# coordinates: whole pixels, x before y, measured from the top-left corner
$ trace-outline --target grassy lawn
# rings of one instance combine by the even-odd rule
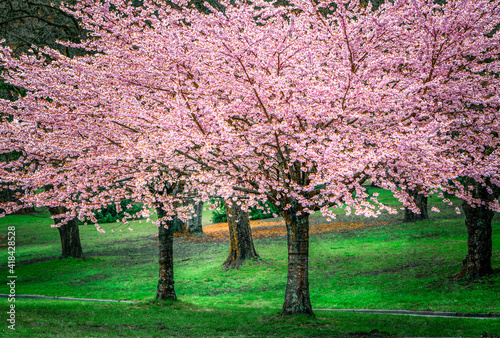
[[[3,318],[0,331],[5,336],[75,337],[84,336],[357,336],[370,333],[386,336],[463,336],[500,335],[500,319],[437,318],[316,311],[316,318],[282,318],[278,316],[283,301],[286,282],[286,238],[256,239],[255,246],[262,260],[246,262],[239,271],[226,271],[220,266],[228,254],[229,242],[192,243],[177,239],[175,245],[175,263],[177,302],[158,302],[154,300],[158,271],[157,261],[156,228],[146,222],[132,224],[133,232],[127,226],[101,225],[107,232],[101,235],[90,225],[81,227],[82,247],[87,258],[83,260],[59,260],[60,246],[57,229],[50,229],[51,219],[40,216],[10,216],[0,219],[0,234],[6,234],[8,225],[16,225],[16,293],[21,294],[126,300],[135,300],[138,304],[80,302],[45,300],[16,299],[16,332],[7,329],[7,323]],[[466,252],[466,231],[462,216],[454,214],[454,206],[439,204],[432,198],[429,203],[440,207],[441,213],[431,213],[432,220],[418,223],[401,223],[402,215],[384,215],[379,218],[391,223],[370,227],[372,220],[346,215],[339,209],[339,220],[366,221],[368,228],[310,236],[310,290],[313,307],[317,309],[342,308],[428,310],[468,312],[500,312],[500,273],[473,284],[448,278],[458,271]],[[493,227],[493,268],[500,268],[500,219],[496,214]],[[2,276],[7,276],[7,248],[0,247]],[[378,199],[394,203],[381,189],[372,189],[382,194]],[[1,283],[0,293],[8,293],[7,283]],[[7,299],[0,299],[3,309],[7,309]],[[310,221],[321,222],[321,217],[317,216]]]

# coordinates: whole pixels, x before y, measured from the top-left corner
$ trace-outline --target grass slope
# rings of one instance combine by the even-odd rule
[[[102,225],[107,231],[115,226],[115,232],[99,233],[91,226],[81,226],[82,247],[87,258],[83,260],[59,260],[60,246],[57,230],[49,227],[51,220],[42,216],[10,216],[0,220],[0,234],[6,234],[8,225],[16,225],[16,293],[125,300],[138,300],[138,304],[111,304],[46,300],[16,299],[16,332],[8,330],[6,321],[2,319],[0,333],[18,337],[87,336],[359,336],[365,334],[392,336],[463,336],[500,335],[500,319],[434,318],[316,311],[316,318],[282,318],[277,316],[283,301],[286,282],[286,238],[256,239],[255,246],[263,260],[247,262],[239,271],[226,271],[220,266],[228,253],[229,242],[191,243],[176,239],[175,254],[176,290],[180,302],[158,302],[154,300],[158,270],[157,263],[156,228],[150,224],[135,222],[130,231],[117,225]],[[396,221],[403,216],[384,216],[380,219],[393,222],[383,226],[311,236],[310,251],[310,291],[313,308],[344,308],[432,310],[470,312],[500,312],[500,274],[473,284],[450,279],[451,275],[458,271],[466,252],[466,233],[462,218],[453,212],[454,207],[440,205],[441,214],[431,213],[432,220],[413,224]],[[500,221],[497,214],[494,220],[493,267],[500,268]],[[339,219],[343,221],[371,221],[347,215],[340,210]],[[6,259],[1,264],[2,276],[7,276]],[[0,257],[7,257],[6,247],[0,247]],[[0,287],[0,293],[7,293],[7,286],[4,282]],[[390,196],[380,195],[391,203]],[[431,198],[431,206],[437,203]]]

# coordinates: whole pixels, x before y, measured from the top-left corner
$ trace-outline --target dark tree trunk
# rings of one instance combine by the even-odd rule
[[[259,257],[254,247],[251,230],[249,217],[248,213],[243,211],[236,203],[227,201],[225,204],[226,211],[229,230],[230,244],[230,252],[228,257],[222,265],[227,269],[238,269],[245,259],[258,259]]]
[[[192,218],[184,222],[177,218],[174,219],[174,230],[175,234],[179,235],[192,234],[199,234],[203,233],[202,224],[202,217],[203,203],[196,203],[194,200],[190,199],[185,202],[185,206],[191,204],[193,207],[195,212],[190,215]]]
[[[416,191],[411,191],[409,192],[418,208],[420,211],[420,213],[415,213],[409,209],[405,208],[404,218],[404,222],[412,222],[424,220],[429,219],[427,206],[428,204],[428,197],[422,194],[420,194]]]
[[[466,257],[463,261],[462,268],[456,276],[461,278],[466,277],[472,280],[494,273],[491,265],[492,247],[492,219],[495,213],[483,205],[474,207],[464,201],[462,206],[465,216],[465,224],[467,228],[468,236],[468,248]],[[493,194],[489,194],[486,188],[475,182],[469,178],[469,184],[474,186],[473,192],[474,197],[486,202],[490,202],[497,198],[500,193],[500,189],[493,187]]]
[[[464,201],[462,206],[465,216],[465,222],[468,234],[468,248],[467,255],[463,262],[463,266],[457,276],[462,278],[467,276],[471,279],[475,279],[494,273],[491,265],[492,247],[492,219],[495,213],[484,206],[474,208]]]
[[[159,262],[159,275],[156,298],[159,299],[168,299],[175,300],[176,296],[174,288],[173,254],[173,243],[174,221],[162,221],[158,228]],[[159,218],[164,217],[166,212],[160,207],[156,209]]]
[[[62,255],[61,255],[63,259],[70,257],[77,258],[84,258],[83,252],[82,250],[79,232],[78,219],[75,218],[62,225],[58,227],[58,230],[60,235],[62,250]],[[48,208],[52,216],[67,212],[66,208],[60,207],[55,208]],[[55,219],[55,224],[57,225],[61,223],[60,219]]]
[[[291,208],[284,212],[287,232],[288,254],[288,272],[287,283],[283,308],[281,315],[295,315],[300,314],[309,315],[313,315],[312,307],[310,299],[308,277],[308,260],[309,238],[309,214],[303,213],[299,216],[295,215],[299,208],[298,203],[294,201]]]

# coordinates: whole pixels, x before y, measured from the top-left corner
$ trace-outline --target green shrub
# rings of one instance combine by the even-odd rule
[[[259,206],[264,207],[265,210],[261,210],[256,207],[251,208],[249,214],[251,220],[256,220],[272,218],[275,216],[273,214],[279,215],[279,211],[277,207],[268,201],[265,203],[259,202]],[[226,212],[224,202],[223,200],[219,200],[220,203],[218,207],[212,211],[211,221],[214,223],[227,222]],[[212,199],[211,203],[215,203],[216,201]]]
[[[94,213],[98,223],[112,223],[122,219],[125,217],[125,213],[128,213],[129,215],[133,215],[141,211],[144,207],[140,204],[134,204],[129,200],[121,200],[120,204],[122,211],[117,213],[115,204],[112,204],[99,210],[95,210]],[[80,222],[80,224],[87,223],[92,223],[89,219],[84,222]],[[128,204],[132,207],[127,208]]]
[[[219,203],[220,203],[218,207],[213,210],[212,211],[211,220],[213,223],[217,223],[226,222],[227,220],[226,214],[225,207],[223,200],[220,200]],[[210,203],[213,203],[211,204],[218,202],[215,200],[211,200]]]

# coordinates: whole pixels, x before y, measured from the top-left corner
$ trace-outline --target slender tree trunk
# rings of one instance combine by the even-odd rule
[[[309,230],[309,214],[303,213],[297,217],[296,213],[299,210],[298,203],[294,201],[291,208],[284,212],[287,232],[288,252],[288,272],[287,283],[283,308],[281,315],[294,315],[298,314],[313,315],[309,292],[308,271]]]
[[[177,298],[175,293],[174,286],[173,256],[173,243],[174,221],[162,221],[158,228],[159,262],[159,275],[156,298],[159,299],[169,299],[174,300]],[[166,212],[160,207],[156,209],[159,218],[164,217]]]
[[[79,232],[78,219],[75,218],[69,221],[65,224],[58,227],[58,229],[61,241],[62,253],[61,255],[63,259],[70,257],[77,258],[84,258],[80,238]],[[48,208],[52,216],[67,212],[66,208],[60,207],[55,208]],[[57,226],[61,222],[59,219],[55,219],[55,223]]]
[[[237,269],[242,265],[244,260],[249,259],[258,259],[259,257],[254,247],[251,230],[249,217],[248,213],[243,211],[235,202],[226,201],[225,205],[229,230],[230,244],[230,252],[228,257],[222,265],[227,269]]]
[[[421,213],[415,213],[409,209],[405,208],[404,218],[404,222],[412,222],[424,220],[429,219],[427,206],[428,204],[428,197],[422,194],[420,194],[416,191],[410,191],[410,194]]]

